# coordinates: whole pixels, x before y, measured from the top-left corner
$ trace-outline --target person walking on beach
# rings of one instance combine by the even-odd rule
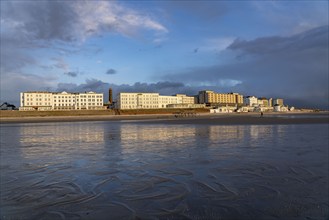
[[[263,112],[261,112],[261,116],[259,117],[263,117]]]

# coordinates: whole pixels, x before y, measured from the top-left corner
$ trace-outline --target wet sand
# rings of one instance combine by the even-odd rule
[[[104,115],[82,116],[65,116],[21,117],[6,117],[0,118],[0,123],[27,123],[50,122],[64,122],[87,121],[118,121],[127,120],[131,121],[134,120],[140,123],[154,123],[177,124],[197,124],[222,125],[245,125],[252,124],[256,125],[267,124],[319,124],[329,123],[329,113],[325,112],[326,113],[268,113],[261,117],[259,113],[241,113],[219,114],[208,114],[206,113],[193,115],[183,116],[171,114],[133,115]]]
[[[224,125],[172,124],[186,119],[176,119],[171,122],[162,118],[155,125],[153,120],[88,122],[84,123],[45,123],[5,124],[1,126],[0,171],[0,220],[13,219],[101,219],[177,219],[206,220],[260,219],[273,220],[328,219],[328,124],[272,125]],[[216,120],[205,116],[205,124]],[[282,115],[273,115],[268,117],[285,117]],[[298,117],[311,117],[306,114]]]

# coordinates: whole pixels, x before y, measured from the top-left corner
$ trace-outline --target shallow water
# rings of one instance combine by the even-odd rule
[[[290,125],[254,125],[230,126],[143,124],[132,122],[75,122],[73,123],[59,123],[15,124],[1,125],[0,186],[0,219],[7,219],[328,219],[328,124]]]

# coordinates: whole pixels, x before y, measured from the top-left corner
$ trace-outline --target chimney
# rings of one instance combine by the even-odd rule
[[[109,101],[108,99],[110,105],[111,103],[112,105],[113,99],[112,92],[112,88],[109,88]]]

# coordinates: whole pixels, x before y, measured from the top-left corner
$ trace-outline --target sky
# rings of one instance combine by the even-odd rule
[[[286,104],[297,107],[329,109],[328,86],[328,1],[91,1],[4,1],[0,2],[1,6],[0,77],[0,102],[8,102],[19,106],[19,93],[24,91],[81,92],[89,91],[102,92],[107,100],[108,89],[112,87],[114,95],[120,92],[158,92],[162,95],[172,95],[178,93],[195,95],[201,90],[212,90],[219,93],[237,92],[245,96],[251,96],[273,98],[284,98]]]

